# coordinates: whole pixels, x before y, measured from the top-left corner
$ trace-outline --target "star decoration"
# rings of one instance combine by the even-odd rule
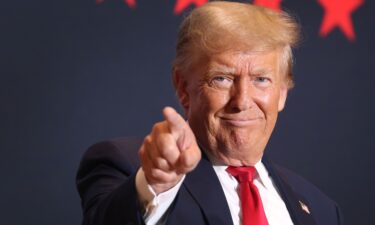
[[[124,0],[125,3],[131,8],[135,8],[136,4],[136,0]],[[103,3],[105,0],[96,0],[96,3],[99,4]]]
[[[278,12],[281,10],[280,7],[280,5],[282,0],[254,0],[253,4],[256,5],[265,7],[270,8]]]
[[[130,8],[135,8],[136,4],[136,1],[134,0],[124,0],[128,5]]]
[[[318,0],[318,3],[323,7],[325,11],[322,24],[320,30],[320,35],[323,37],[327,36],[335,27],[338,27],[350,41],[355,41],[355,35],[351,18],[351,14],[364,3],[364,0]]]
[[[176,14],[180,14],[182,12],[188,7],[192,4],[194,4],[198,7],[203,5],[209,1],[207,0],[177,0],[177,2],[174,9],[174,13]]]

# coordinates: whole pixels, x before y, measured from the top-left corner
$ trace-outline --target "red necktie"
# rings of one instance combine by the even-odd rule
[[[268,225],[267,219],[265,215],[262,203],[257,187],[253,183],[253,179],[256,171],[254,167],[234,167],[230,166],[227,168],[227,172],[234,176],[240,184],[240,194],[242,213],[242,217],[243,225]]]

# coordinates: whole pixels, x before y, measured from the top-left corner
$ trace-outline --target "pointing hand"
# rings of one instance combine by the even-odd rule
[[[171,107],[167,107],[163,109],[164,121],[154,124],[153,128],[150,134],[145,137],[143,144],[140,149],[139,153],[142,168],[145,174],[146,179],[149,184],[157,194],[166,191],[174,186],[179,182],[183,175],[193,170],[197,165],[201,157],[201,153],[196,141],[195,137],[188,123]]]

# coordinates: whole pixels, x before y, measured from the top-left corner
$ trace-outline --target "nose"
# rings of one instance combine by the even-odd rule
[[[251,86],[248,80],[246,79],[238,79],[240,80],[236,80],[235,84],[232,86],[231,95],[230,106],[232,111],[237,112],[244,111],[252,107],[253,101],[251,94]]]

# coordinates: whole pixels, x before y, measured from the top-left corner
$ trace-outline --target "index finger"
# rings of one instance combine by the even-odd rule
[[[184,150],[186,144],[187,144],[185,139],[186,133],[186,126],[187,124],[183,117],[178,113],[171,107],[164,107],[163,112],[164,116],[168,124],[169,129],[172,135],[175,139],[180,150]]]
[[[186,122],[179,113],[177,113],[172,107],[168,107],[168,106],[163,109],[163,114],[165,118],[168,123],[169,128],[171,133],[175,133],[177,134],[181,133],[184,128],[186,124]]]

